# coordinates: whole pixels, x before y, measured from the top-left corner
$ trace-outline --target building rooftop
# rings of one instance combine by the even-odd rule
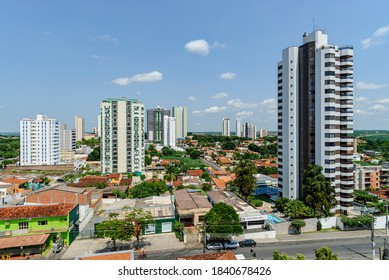
[[[188,170],[187,172],[189,176],[201,176],[203,173],[204,172],[200,169],[196,170]]]
[[[133,260],[134,258],[134,254],[133,250],[125,250],[127,251],[115,252],[111,252],[95,254],[85,255],[77,257],[76,256],[76,260]]]
[[[14,248],[27,247],[27,246],[42,245],[46,242],[50,235],[51,234],[39,234],[37,235],[30,235],[18,236],[6,237],[0,238],[0,249]]]
[[[16,184],[21,185],[29,182],[29,180],[28,179],[20,178],[16,178],[15,177],[11,178],[4,179],[1,181],[5,183]]]
[[[187,210],[201,208],[212,208],[212,206],[208,200],[207,201],[206,197],[197,192],[194,192],[189,189],[181,189],[183,190],[178,190],[174,192],[176,206],[178,211],[181,210]]]
[[[60,203],[62,204],[45,205],[27,206],[18,206],[4,207],[0,208],[0,220],[24,219],[29,218],[48,217],[67,216],[70,211],[76,206],[73,204]]]
[[[238,212],[242,212],[253,211],[258,212],[255,208],[242,199],[232,192],[228,191],[209,191],[208,193],[207,191],[207,196],[216,204],[220,202],[222,202],[231,206]]]

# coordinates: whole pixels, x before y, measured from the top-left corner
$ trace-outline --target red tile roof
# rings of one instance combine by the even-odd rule
[[[217,188],[224,189],[226,187],[226,183],[222,180],[218,178],[212,178],[213,183],[215,184]]]
[[[67,216],[68,214],[76,205],[63,203],[61,204],[46,205],[26,206],[16,206],[0,208],[0,220],[5,220],[22,219],[29,218],[48,217]]]
[[[30,180],[25,179],[15,178],[9,178],[1,180],[6,183],[15,184],[16,184],[20,185],[28,182]]]
[[[120,174],[118,173],[111,173],[113,174],[109,174],[106,176],[110,179],[119,179],[120,178]]]
[[[130,260],[132,259],[131,254],[131,252],[118,253],[114,252],[112,253],[99,254],[93,255],[80,257],[79,260]]]
[[[226,251],[228,252],[223,252],[207,254],[202,254],[190,256],[181,257],[175,258],[178,260],[237,260],[236,256],[230,251]]]
[[[189,176],[201,176],[203,173],[204,172],[200,169],[196,170],[188,170],[187,172]]]
[[[26,235],[22,236],[6,237],[0,238],[0,249],[14,248],[27,247],[27,246],[42,245],[46,242],[50,235],[51,234],[39,234],[37,235]]]

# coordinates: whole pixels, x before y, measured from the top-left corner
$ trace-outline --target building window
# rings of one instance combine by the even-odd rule
[[[325,173],[335,173],[335,169],[330,168],[326,168],[325,171]]]
[[[41,226],[43,226],[48,225],[48,221],[46,220],[44,221],[38,221],[38,225]]]
[[[325,164],[335,164],[335,160],[325,160]]]
[[[335,58],[335,54],[333,53],[326,53],[325,56],[325,58]]]
[[[335,80],[325,80],[325,85],[335,85]]]
[[[145,234],[150,234],[155,233],[155,224],[148,224],[146,228],[145,229]]]
[[[328,94],[335,94],[335,89],[325,89],[325,93]]]
[[[19,223],[19,227],[20,231],[22,229],[28,229],[29,227],[29,223],[27,222],[21,222]]]
[[[335,71],[325,71],[325,76],[335,76]]]

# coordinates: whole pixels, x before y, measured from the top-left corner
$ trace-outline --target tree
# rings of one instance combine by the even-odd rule
[[[279,211],[283,213],[284,211],[285,205],[290,201],[289,199],[284,197],[282,197],[278,198],[275,202],[275,206],[277,209]]]
[[[283,213],[293,219],[299,219],[312,217],[314,216],[313,209],[305,205],[302,201],[298,200],[291,200],[285,205]]]
[[[195,159],[199,159],[201,154],[200,151],[194,148],[187,148],[186,150],[187,154],[191,157],[189,158]]]
[[[125,221],[133,224],[133,228],[134,228],[133,232],[133,236],[136,237],[138,244],[142,234],[142,230],[143,232],[147,226],[151,224],[155,224],[155,221],[150,211],[143,211],[143,209],[134,209],[134,210],[127,214],[125,218]]]
[[[238,163],[238,164],[235,171],[236,175],[236,178],[234,182],[239,191],[246,199],[247,201],[248,196],[252,194],[256,185],[256,180],[254,176],[256,172],[256,170],[255,166],[253,162],[249,160],[243,160]]]
[[[147,156],[145,156],[145,166],[147,166],[151,165],[152,161],[151,157]]]
[[[338,256],[337,255],[332,253],[332,252],[329,247],[324,246],[317,249],[315,251],[316,260],[339,260]]]
[[[163,156],[174,156],[176,152],[175,151],[175,150],[167,146],[164,146],[161,151]]]
[[[296,228],[297,231],[300,235],[301,231],[301,228],[305,226],[306,226],[306,222],[302,220],[295,220],[291,222],[291,225],[295,228]]]
[[[305,260],[305,256],[303,254],[297,253],[295,257],[290,256],[285,253],[279,253],[278,250],[275,250],[273,253],[273,260]]]
[[[128,241],[132,239],[134,229],[132,224],[128,223],[125,221],[120,221],[115,218],[114,219],[106,220],[96,226],[96,236],[100,238],[111,238],[115,251],[116,249],[116,241],[119,240],[123,240]]]
[[[173,166],[169,165],[165,167],[165,173],[166,177],[163,179],[170,181],[170,185],[172,186],[174,181],[176,180],[176,176],[178,173],[179,172],[176,166]]]
[[[211,181],[211,177],[210,176],[207,172],[203,172],[200,178],[206,181],[206,182],[210,182]]]
[[[304,171],[304,175],[302,184],[303,186],[303,201],[310,207],[314,210],[314,216],[316,216],[317,212],[326,216],[328,216],[330,212],[330,209],[336,205],[335,192],[328,179],[323,176],[322,171],[322,167],[318,165],[309,164],[307,168]]]
[[[222,202],[214,205],[210,211],[204,216],[205,228],[206,232],[211,235],[217,236],[222,238],[226,238],[230,235],[238,235],[243,233],[243,228],[241,224],[240,225],[240,220],[238,215],[233,207]]]
[[[100,146],[96,146],[98,147],[95,147],[89,155],[88,154],[87,161],[100,161]]]
[[[136,198],[142,198],[152,196],[157,196],[168,191],[169,191],[169,189],[166,185],[165,181],[160,180],[158,181],[147,182],[143,182],[140,184],[135,186],[130,189],[130,193],[131,197]]]

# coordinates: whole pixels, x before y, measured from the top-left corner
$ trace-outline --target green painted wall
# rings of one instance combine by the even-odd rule
[[[165,219],[159,219],[154,221],[156,221],[155,228],[155,233],[153,234],[157,234],[162,233],[162,223],[171,222],[172,224],[172,231],[170,232],[174,232],[174,227],[175,219],[173,218],[169,218]],[[153,233],[151,233],[145,234],[145,231],[143,229],[142,234],[143,235],[149,235]]]
[[[67,245],[70,245],[78,234],[78,227],[76,223],[79,219],[79,207],[77,204],[69,213],[67,216],[44,217],[27,219],[25,218],[10,220],[0,220],[0,232],[7,231],[12,231],[14,235],[20,235],[42,233],[50,233],[54,235],[58,232],[60,232]],[[28,231],[19,230],[19,223],[28,221]],[[68,229],[73,225],[73,229],[69,233]]]

